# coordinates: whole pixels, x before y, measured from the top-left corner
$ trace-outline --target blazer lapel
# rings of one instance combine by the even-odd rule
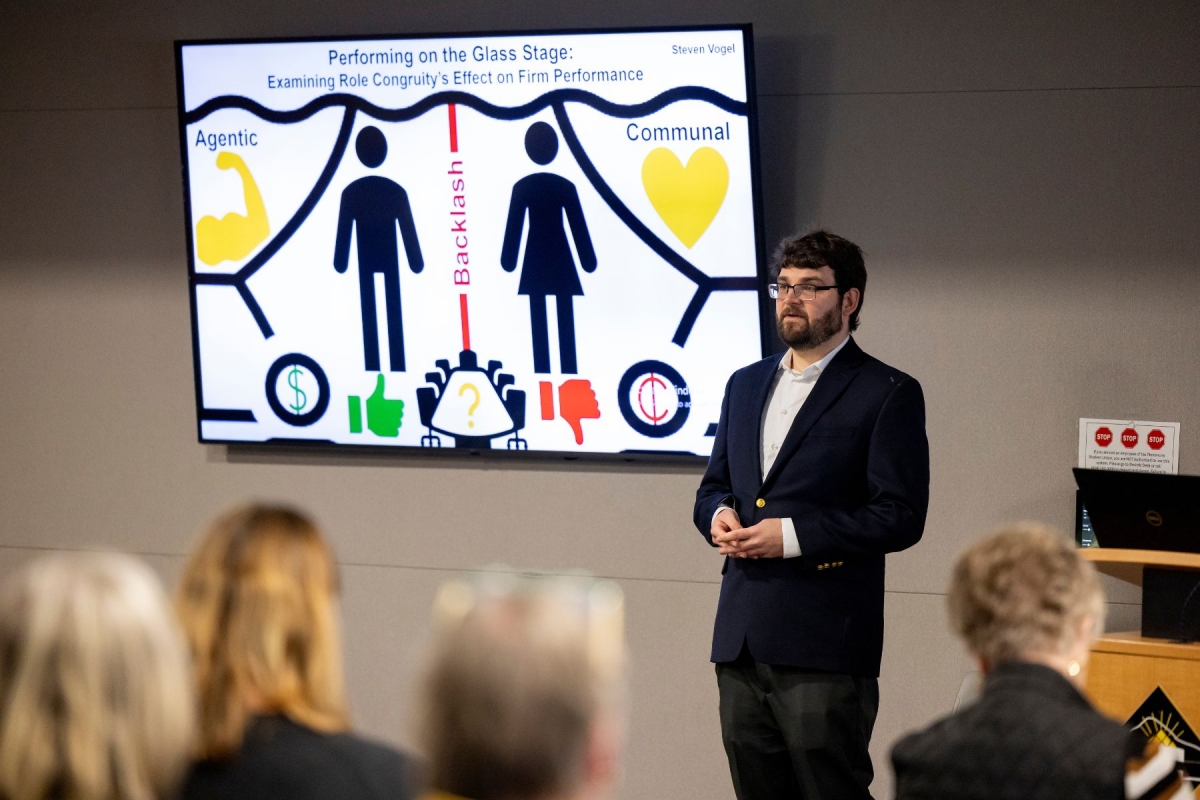
[[[865,356],[852,337],[819,377],[813,389],[793,421],[771,469],[763,479],[762,485],[764,492],[782,470],[814,424],[830,406],[838,400],[856,376]],[[763,404],[765,409],[766,400],[764,396]]]
[[[764,362],[762,372],[755,385],[755,395],[751,398],[752,404],[749,408],[758,408],[758,414],[754,417],[755,425],[754,436],[745,438],[748,444],[752,442],[754,449],[751,455],[753,462],[756,466],[756,474],[759,485],[763,483],[762,462],[762,446],[763,416],[766,412],[771,387],[774,383],[783,354],[779,354],[768,362]]]

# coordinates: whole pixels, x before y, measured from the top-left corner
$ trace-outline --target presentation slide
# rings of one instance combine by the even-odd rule
[[[199,437],[203,443],[275,442],[564,454],[710,454],[725,383],[732,371],[762,357],[758,223],[748,27],[462,36],[176,43]]]

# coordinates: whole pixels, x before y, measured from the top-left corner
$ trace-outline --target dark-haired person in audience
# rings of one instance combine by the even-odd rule
[[[899,741],[892,752],[897,800],[979,800],[994,798],[1098,800],[1102,798],[1191,798],[1178,773],[1173,748],[1162,748],[1098,713],[1082,694],[1090,648],[1103,629],[1105,602],[1097,574],[1066,537],[1050,528],[1026,523],[999,531],[972,546],[959,559],[953,571],[947,599],[952,626],[965,641],[985,677],[979,699],[965,709]]]
[[[200,715],[199,758],[184,783],[183,800],[318,800],[411,798],[412,768],[408,759],[391,748],[351,735],[344,701],[336,602],[338,590],[336,567],[330,548],[312,520],[291,509],[255,506],[229,512],[214,522],[187,563],[175,603],[194,658]]]
[[[119,554],[71,554],[41,558],[5,579],[0,590],[0,796],[7,800],[161,800],[172,797],[185,770],[194,731],[194,713],[187,651],[160,583],[146,565]]]
[[[611,584],[562,579],[512,579],[492,576],[490,585],[451,583],[440,590],[434,612],[438,636],[421,694],[420,737],[427,754],[432,800],[599,800],[608,796],[619,773],[624,673],[623,606],[619,590]]]

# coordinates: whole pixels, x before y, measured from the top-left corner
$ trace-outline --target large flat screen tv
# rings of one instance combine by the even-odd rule
[[[728,374],[764,354],[762,247],[750,26],[721,27],[423,36],[176,42],[176,55],[199,439],[206,443],[276,443],[434,451],[638,459],[708,456]]]

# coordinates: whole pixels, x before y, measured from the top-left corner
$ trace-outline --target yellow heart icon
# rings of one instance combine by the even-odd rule
[[[666,148],[657,148],[649,153],[643,163],[642,178],[645,191],[655,209],[671,231],[690,249],[709,227],[722,205],[728,188],[729,178],[728,166],[719,152],[710,147],[701,147],[693,153],[685,167],[673,151]]]

